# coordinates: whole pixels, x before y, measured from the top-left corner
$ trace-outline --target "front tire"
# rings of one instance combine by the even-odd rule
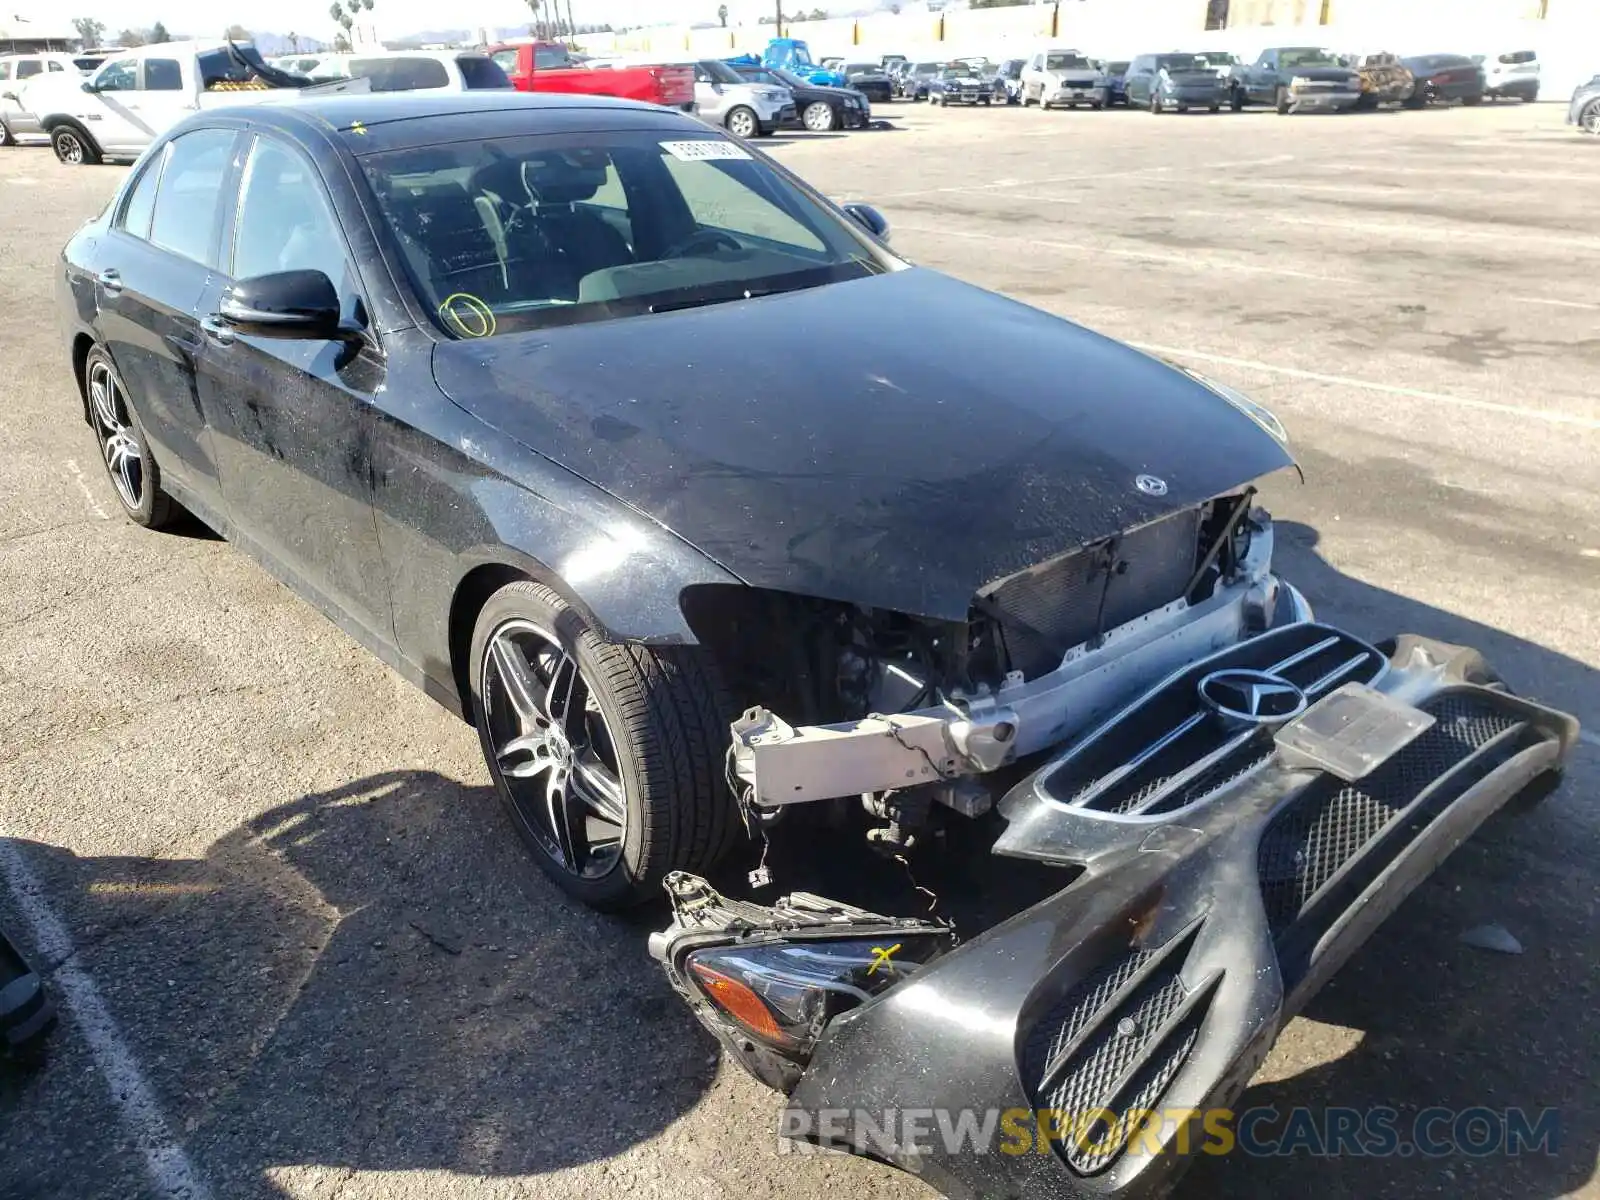
[[[1244,95],[1241,89],[1235,87],[1230,90],[1229,106],[1232,111],[1236,113],[1244,111],[1245,101]]]
[[[100,150],[89,136],[74,126],[60,126],[51,132],[51,144],[58,161],[68,166],[95,165],[101,162]]]
[[[836,129],[839,123],[839,118],[832,106],[823,101],[815,101],[807,106],[802,113],[802,123],[807,130],[813,132],[827,132]]]
[[[1275,103],[1276,110],[1279,115],[1289,115],[1292,106],[1289,91],[1286,86],[1279,85],[1276,92]]]
[[[671,870],[708,871],[744,831],[723,774],[732,704],[705,652],[699,647],[649,647],[605,641],[556,591],[530,581],[516,581],[495,592],[477,618],[471,643],[470,680],[474,716],[488,768],[502,802],[542,869],[568,894],[597,910],[616,911],[659,897],[662,878]]]
[[[1593,136],[1600,136],[1600,99],[1588,104],[1582,111],[1579,117],[1578,124],[1583,131]]]
[[[160,472],[113,361],[102,347],[96,346],[89,351],[84,365],[84,383],[90,417],[110,483],[127,517],[139,526],[157,530],[171,526],[182,510],[161,486]]]
[[[725,118],[725,127],[731,134],[742,139],[749,140],[759,135],[761,125],[753,109],[742,105],[731,110]]]

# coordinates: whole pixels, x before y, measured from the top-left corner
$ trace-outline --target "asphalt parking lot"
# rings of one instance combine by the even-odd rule
[[[39,956],[73,1009],[37,1073],[0,1072],[0,1195],[8,1197],[292,1197],[928,1197],[918,1182],[861,1160],[778,1154],[774,1099],[719,1056],[644,956],[649,921],[603,918],[564,901],[520,849],[494,800],[473,733],[395,677],[241,555],[203,531],[153,536],[122,520],[76,402],[54,326],[51,272],[63,240],[112,195],[122,168],[63,168],[42,148],[0,152],[0,764],[0,917]],[[889,130],[773,139],[770,151],[833,197],[877,202],[910,257],[1198,368],[1272,405],[1290,429],[1306,478],[1275,480],[1264,499],[1280,523],[1280,566],[1327,618],[1373,638],[1409,630],[1478,646],[1514,685],[1600,726],[1600,235],[1594,223],[1600,144],[1564,129],[1556,104],[1337,117],[954,110],[893,104]],[[1412,898],[1282,1039],[1243,1104],[1560,1109],[1558,1153],[1517,1158],[1206,1159],[1187,1177],[1180,1196],[1598,1196],[1600,1002],[1600,741],[1589,733],[1562,788],[1531,814],[1497,818]],[[1511,930],[1524,953],[1494,955],[1459,941],[1486,922]],[[795,329],[794,354],[828,353]]]

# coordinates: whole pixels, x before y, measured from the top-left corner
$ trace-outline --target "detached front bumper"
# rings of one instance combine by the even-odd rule
[[[1379,649],[1327,626],[1306,622],[1276,629],[1184,666],[1017,786],[1001,805],[1008,824],[994,852],[1079,870],[1065,890],[926,964],[827,1024],[792,1088],[781,1128],[786,1135],[873,1157],[910,1171],[952,1197],[1127,1197],[1161,1195],[1203,1142],[1198,1114],[1232,1104],[1285,1024],[1439,863],[1511,797],[1557,778],[1579,734],[1574,718],[1509,694],[1474,651],[1407,635]],[[654,947],[682,987],[685,933],[671,930]],[[878,917],[860,927],[883,942],[895,933]],[[742,1036],[706,1022],[735,1049]]]

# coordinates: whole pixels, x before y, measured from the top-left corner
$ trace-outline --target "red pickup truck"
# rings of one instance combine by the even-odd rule
[[[575,64],[564,45],[542,42],[500,43],[488,48],[488,53],[502,67],[517,90],[609,95],[692,111],[695,99],[693,68],[681,65],[587,68]]]

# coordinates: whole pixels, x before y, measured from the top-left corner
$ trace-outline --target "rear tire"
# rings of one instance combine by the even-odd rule
[[[0,147],[7,147],[16,145],[17,141],[6,123],[0,118]]]
[[[98,345],[91,348],[84,363],[84,387],[88,402],[88,412],[110,483],[128,519],[145,528],[159,530],[173,525],[183,510],[161,486],[161,474],[118,371],[107,352]]]
[[[51,145],[59,162],[69,166],[96,165],[102,161],[99,148],[87,134],[75,126],[62,125],[51,132]]]
[[[1229,105],[1233,112],[1242,112],[1245,106],[1244,96],[1242,92],[1239,88],[1235,87],[1230,89]]]
[[[530,581],[516,581],[495,592],[478,615],[471,644],[470,679],[474,719],[491,776],[515,827],[541,866],[566,893],[594,908],[614,912],[659,897],[662,878],[671,870],[707,871],[744,835],[739,813],[723,776],[733,706],[706,652],[701,647],[653,647],[607,642],[556,591]],[[567,663],[570,698],[555,720],[579,734],[560,739],[573,766],[555,790],[537,752],[507,747],[506,732],[528,728],[504,680],[509,646],[538,696],[555,683]],[[573,798],[591,788],[571,789],[598,762],[620,789],[624,816],[620,829],[590,812],[567,840],[540,824],[555,808],[570,816]],[[599,848],[587,840],[596,829],[616,839],[601,859]],[[526,772],[508,777],[502,763]]]

